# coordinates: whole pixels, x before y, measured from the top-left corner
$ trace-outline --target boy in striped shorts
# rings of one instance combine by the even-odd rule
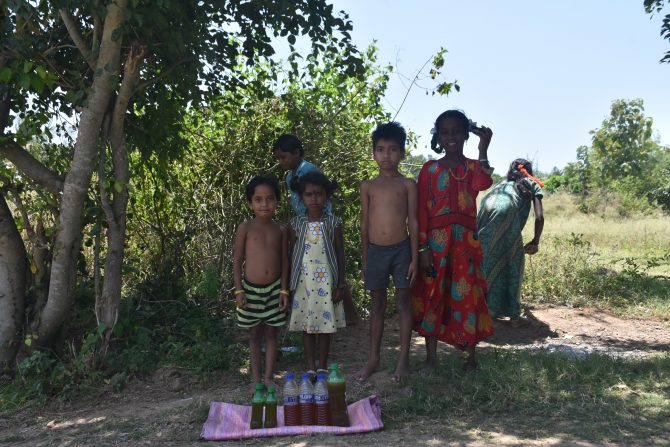
[[[255,176],[246,187],[247,204],[254,214],[254,218],[240,224],[236,233],[234,249],[233,269],[238,326],[249,329],[250,338],[251,370],[254,383],[264,383],[266,387],[273,386],[273,376],[277,353],[277,336],[278,328],[284,325],[287,319],[286,312],[288,300],[288,274],[289,270],[287,229],[273,220],[280,196],[279,184],[275,178],[264,176]],[[263,340],[265,340],[265,374],[261,378],[261,353]]]

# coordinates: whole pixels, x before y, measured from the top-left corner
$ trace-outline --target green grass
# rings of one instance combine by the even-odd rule
[[[564,194],[547,195],[544,201],[545,227],[539,253],[527,259],[524,283],[524,301],[533,305],[549,304],[604,307],[624,315],[670,319],[670,234],[667,230],[668,218],[661,214],[631,216],[625,219],[612,213],[592,214],[588,215],[578,212],[575,198]],[[532,214],[524,232],[524,240],[532,238],[533,218]]]
[[[646,442],[667,439],[670,434],[670,355],[666,354],[635,360],[616,360],[599,356],[576,359],[567,356],[494,350],[479,355],[480,370],[475,375],[463,377],[458,356],[453,355],[442,361],[433,375],[428,378],[413,376],[400,393],[390,392],[382,396],[386,428],[392,430],[419,423],[431,428],[440,423],[449,436],[463,440],[471,435],[471,431],[511,434],[520,438],[558,438],[566,440],[581,439],[596,442]]]

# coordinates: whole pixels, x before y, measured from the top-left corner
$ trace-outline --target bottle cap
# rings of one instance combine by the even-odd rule
[[[339,364],[337,363],[332,363],[330,366],[330,370],[335,370],[339,369]]]
[[[317,380],[326,380],[326,374],[320,373],[318,374],[317,375]]]
[[[255,385],[255,389],[258,391],[262,391],[264,388],[264,384],[262,383],[258,383]]]
[[[308,380],[310,378],[310,374],[308,373],[303,373],[301,377],[302,377],[303,380]]]
[[[287,380],[289,381],[294,380],[294,374],[292,373],[288,373],[286,377],[286,381]]]
[[[274,386],[270,386],[269,388],[268,386],[268,393],[275,393],[275,388]]]

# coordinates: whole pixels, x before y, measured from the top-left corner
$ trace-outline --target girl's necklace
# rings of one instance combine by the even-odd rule
[[[468,173],[468,166],[466,161],[464,164],[464,174],[460,177],[457,176],[454,172],[450,166],[448,169],[449,171],[451,176],[456,180],[459,181],[461,181],[465,179]],[[456,166],[456,170],[458,167],[459,166]]]

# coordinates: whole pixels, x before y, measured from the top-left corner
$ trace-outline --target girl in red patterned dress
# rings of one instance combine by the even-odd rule
[[[476,226],[476,198],[479,191],[485,190],[492,185],[491,170],[487,158],[487,152],[492,136],[491,128],[477,127],[460,110],[448,110],[436,119],[431,147],[436,152],[445,155],[438,160],[430,160],[423,165],[418,182],[419,258],[422,272],[412,292],[412,304],[415,330],[426,338],[426,372],[431,370],[437,365],[436,350],[438,340],[451,344],[464,352],[466,372],[476,369],[475,354],[476,344],[493,333],[492,319],[489,315],[485,295],[487,287],[485,279],[480,270],[482,252]],[[479,137],[479,160],[467,159],[463,153],[463,148],[470,131]]]

